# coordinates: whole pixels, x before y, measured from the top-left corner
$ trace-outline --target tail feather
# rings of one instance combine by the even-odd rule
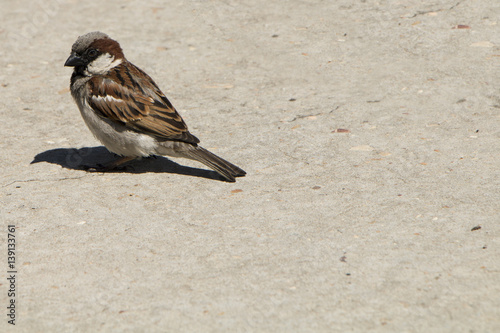
[[[246,175],[246,172],[237,166],[221,158],[200,146],[196,146],[192,145],[188,150],[184,152],[189,158],[196,160],[204,164],[217,172],[222,176],[229,182],[235,182],[235,177],[240,177]]]

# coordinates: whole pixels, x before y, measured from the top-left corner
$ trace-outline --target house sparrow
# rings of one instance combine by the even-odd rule
[[[199,161],[216,171],[229,182],[234,182],[235,178],[247,174],[244,170],[219,157],[198,145],[199,139],[190,133],[184,121],[154,81],[143,71],[131,63],[125,58],[119,43],[100,32],[92,32],[79,37],[73,45],[71,54],[63,66],[74,67],[70,86],[71,92],[85,122],[95,137],[110,151],[123,157],[118,160],[98,169],[103,171],[115,169],[122,164],[137,158],[155,155],[164,155],[187,158]]]

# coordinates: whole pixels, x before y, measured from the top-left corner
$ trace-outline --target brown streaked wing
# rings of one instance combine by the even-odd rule
[[[144,72],[128,62],[131,72],[119,70],[124,64],[117,67],[105,76],[91,78],[89,82],[90,94],[88,100],[89,105],[94,109],[99,116],[123,124],[131,129],[152,135],[160,139],[177,140],[195,144],[200,141],[189,132],[185,123],[179,114],[153,81]],[[140,77],[145,74],[144,80]]]

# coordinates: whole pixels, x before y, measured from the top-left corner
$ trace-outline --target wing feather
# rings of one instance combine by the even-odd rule
[[[100,117],[123,124],[133,130],[155,136],[159,139],[183,141],[194,144],[200,143],[198,139],[189,132],[186,124],[167,98],[147,74],[129,62],[124,62],[103,76],[95,76],[89,80],[90,93],[88,97],[88,103]]]

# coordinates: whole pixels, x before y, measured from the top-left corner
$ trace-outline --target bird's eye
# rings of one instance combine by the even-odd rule
[[[88,52],[88,56],[93,57],[95,57],[97,54],[97,50],[93,49],[90,49]]]

